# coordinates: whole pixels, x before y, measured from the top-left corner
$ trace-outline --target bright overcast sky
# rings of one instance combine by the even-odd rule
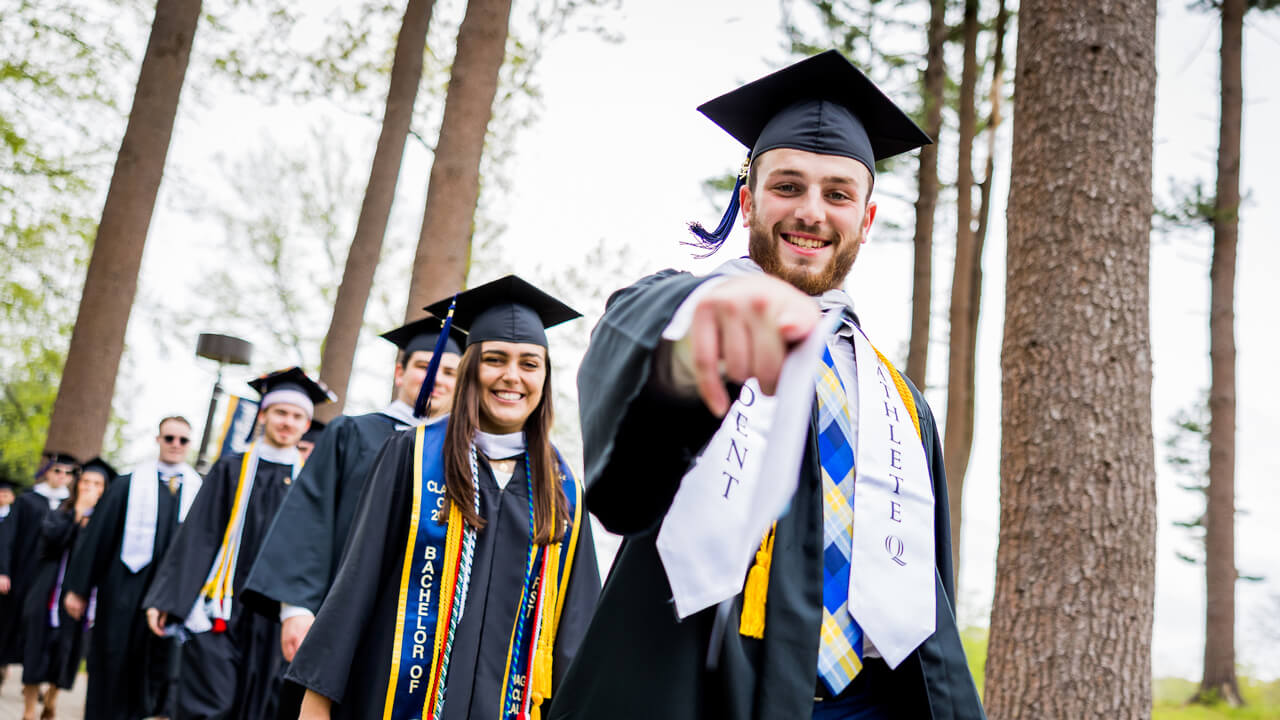
[[[743,149],[694,111],[697,104],[784,63],[777,4],[771,0],[659,1],[625,3],[622,43],[610,44],[588,35],[569,35],[552,45],[538,73],[543,100],[540,120],[521,134],[512,159],[512,194],[501,202],[507,230],[481,281],[514,270],[538,280],[540,266],[575,260],[602,240],[628,254],[619,285],[664,266],[708,270],[719,260],[693,262],[680,244],[688,220],[714,223],[719,216],[701,190],[702,180],[732,170],[743,158]],[[1252,200],[1243,210],[1237,295],[1239,430],[1237,457],[1238,519],[1238,564],[1243,572],[1268,576],[1266,582],[1240,585],[1238,608],[1240,660],[1260,676],[1280,676],[1280,656],[1251,629],[1280,608],[1280,567],[1274,550],[1278,537],[1264,511],[1277,506],[1280,463],[1268,447],[1280,430],[1280,413],[1271,402],[1277,339],[1270,310],[1280,304],[1275,268],[1280,267],[1280,249],[1264,232],[1280,225],[1271,172],[1276,164],[1280,101],[1265,73],[1280,64],[1280,22],[1250,17],[1246,33],[1243,188]],[[1197,499],[1182,490],[1162,459],[1173,413],[1196,401],[1208,384],[1207,320],[1209,236],[1154,241],[1152,259],[1153,424],[1156,430],[1160,503],[1154,669],[1158,675],[1198,676],[1203,648],[1203,571],[1176,560],[1174,550],[1189,548],[1188,538],[1171,523],[1195,515]],[[975,442],[966,490],[960,609],[962,623],[985,624],[993,589],[997,538],[1000,413],[999,357],[1003,314],[1004,197],[1007,193],[1009,123],[1005,123],[984,269],[985,280],[979,341]],[[1211,16],[1193,14],[1176,2],[1163,3],[1157,40],[1159,62],[1154,186],[1163,195],[1172,179],[1204,179],[1212,188],[1217,132],[1217,23]],[[907,243],[881,241],[874,230],[847,284],[872,339],[892,357],[904,358],[909,326],[911,251]],[[276,131],[282,138],[307,127],[307,118],[255,111],[253,103],[229,102],[178,126],[169,166],[201,167],[217,152],[234,153],[245,136]],[[144,377],[168,377],[172,382],[117,390],[133,397],[130,438],[146,438],[153,419],[177,410],[201,424],[213,375],[205,363],[171,354],[138,363]],[[143,292],[169,287],[181,297],[200,282],[187,254],[152,241],[144,265]],[[950,282],[950,234],[936,235],[934,326],[929,375],[936,386],[945,378],[946,295]],[[162,201],[151,238],[212,233]],[[424,191],[430,161],[419,148],[409,148],[400,187]],[[352,387],[350,410],[374,409],[386,396],[381,380]],[[909,226],[913,219],[909,205],[884,196],[877,221]],[[410,194],[393,212],[415,235],[423,196]],[[364,343],[356,363],[376,369],[390,365],[390,351]],[[945,394],[931,386],[927,394],[939,420],[945,416]],[[131,355],[146,358],[145,336],[131,328]],[[372,144],[351,150],[364,178]],[[746,243],[739,228],[722,259],[741,253]],[[148,452],[145,440],[131,443],[126,461],[137,461]],[[938,215],[942,226],[953,227],[954,204],[945,204]],[[603,306],[603,297],[583,312],[593,319]],[[232,392],[243,392],[241,372],[228,384]],[[191,138],[221,126],[237,130],[203,135],[199,144]]]

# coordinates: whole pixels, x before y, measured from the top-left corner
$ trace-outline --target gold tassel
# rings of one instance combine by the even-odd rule
[[[776,522],[764,536],[757,552],[755,562],[749,572],[746,584],[740,622],[739,634],[758,639],[762,639],[765,626],[765,608],[768,590],[768,582]]]
[[[554,543],[545,547],[544,574],[540,592],[545,593],[541,601],[542,606],[540,630],[536,645],[531,682],[531,690],[535,704],[552,695],[552,670],[554,641],[557,629],[555,625],[555,608],[557,604],[560,549],[560,543]]]

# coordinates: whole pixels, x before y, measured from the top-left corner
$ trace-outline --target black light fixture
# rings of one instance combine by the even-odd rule
[[[223,391],[221,383],[223,365],[249,365],[252,352],[252,343],[234,336],[210,333],[201,333],[198,337],[196,351],[198,357],[212,360],[218,363],[217,374],[213,388],[195,466],[199,472],[204,473],[212,463],[205,460],[205,455],[212,428],[217,399]]]

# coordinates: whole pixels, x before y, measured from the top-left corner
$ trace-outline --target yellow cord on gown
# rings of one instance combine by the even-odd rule
[[[755,561],[748,574],[745,589],[739,631],[741,635],[759,639],[763,638],[768,587],[768,580],[776,528],[776,522],[765,535],[756,554]],[[923,438],[916,405],[909,387],[898,371],[881,352],[873,347],[878,359],[889,371],[895,386],[913,422],[918,437]]]

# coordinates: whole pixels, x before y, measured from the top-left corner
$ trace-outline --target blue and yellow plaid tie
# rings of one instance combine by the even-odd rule
[[[823,612],[817,673],[832,695],[839,694],[862,668],[862,631],[848,611],[848,591],[851,565],[854,477],[854,449],[850,441],[851,433],[846,393],[827,348],[816,385],[819,417],[819,449],[822,472],[824,530],[824,561]]]

